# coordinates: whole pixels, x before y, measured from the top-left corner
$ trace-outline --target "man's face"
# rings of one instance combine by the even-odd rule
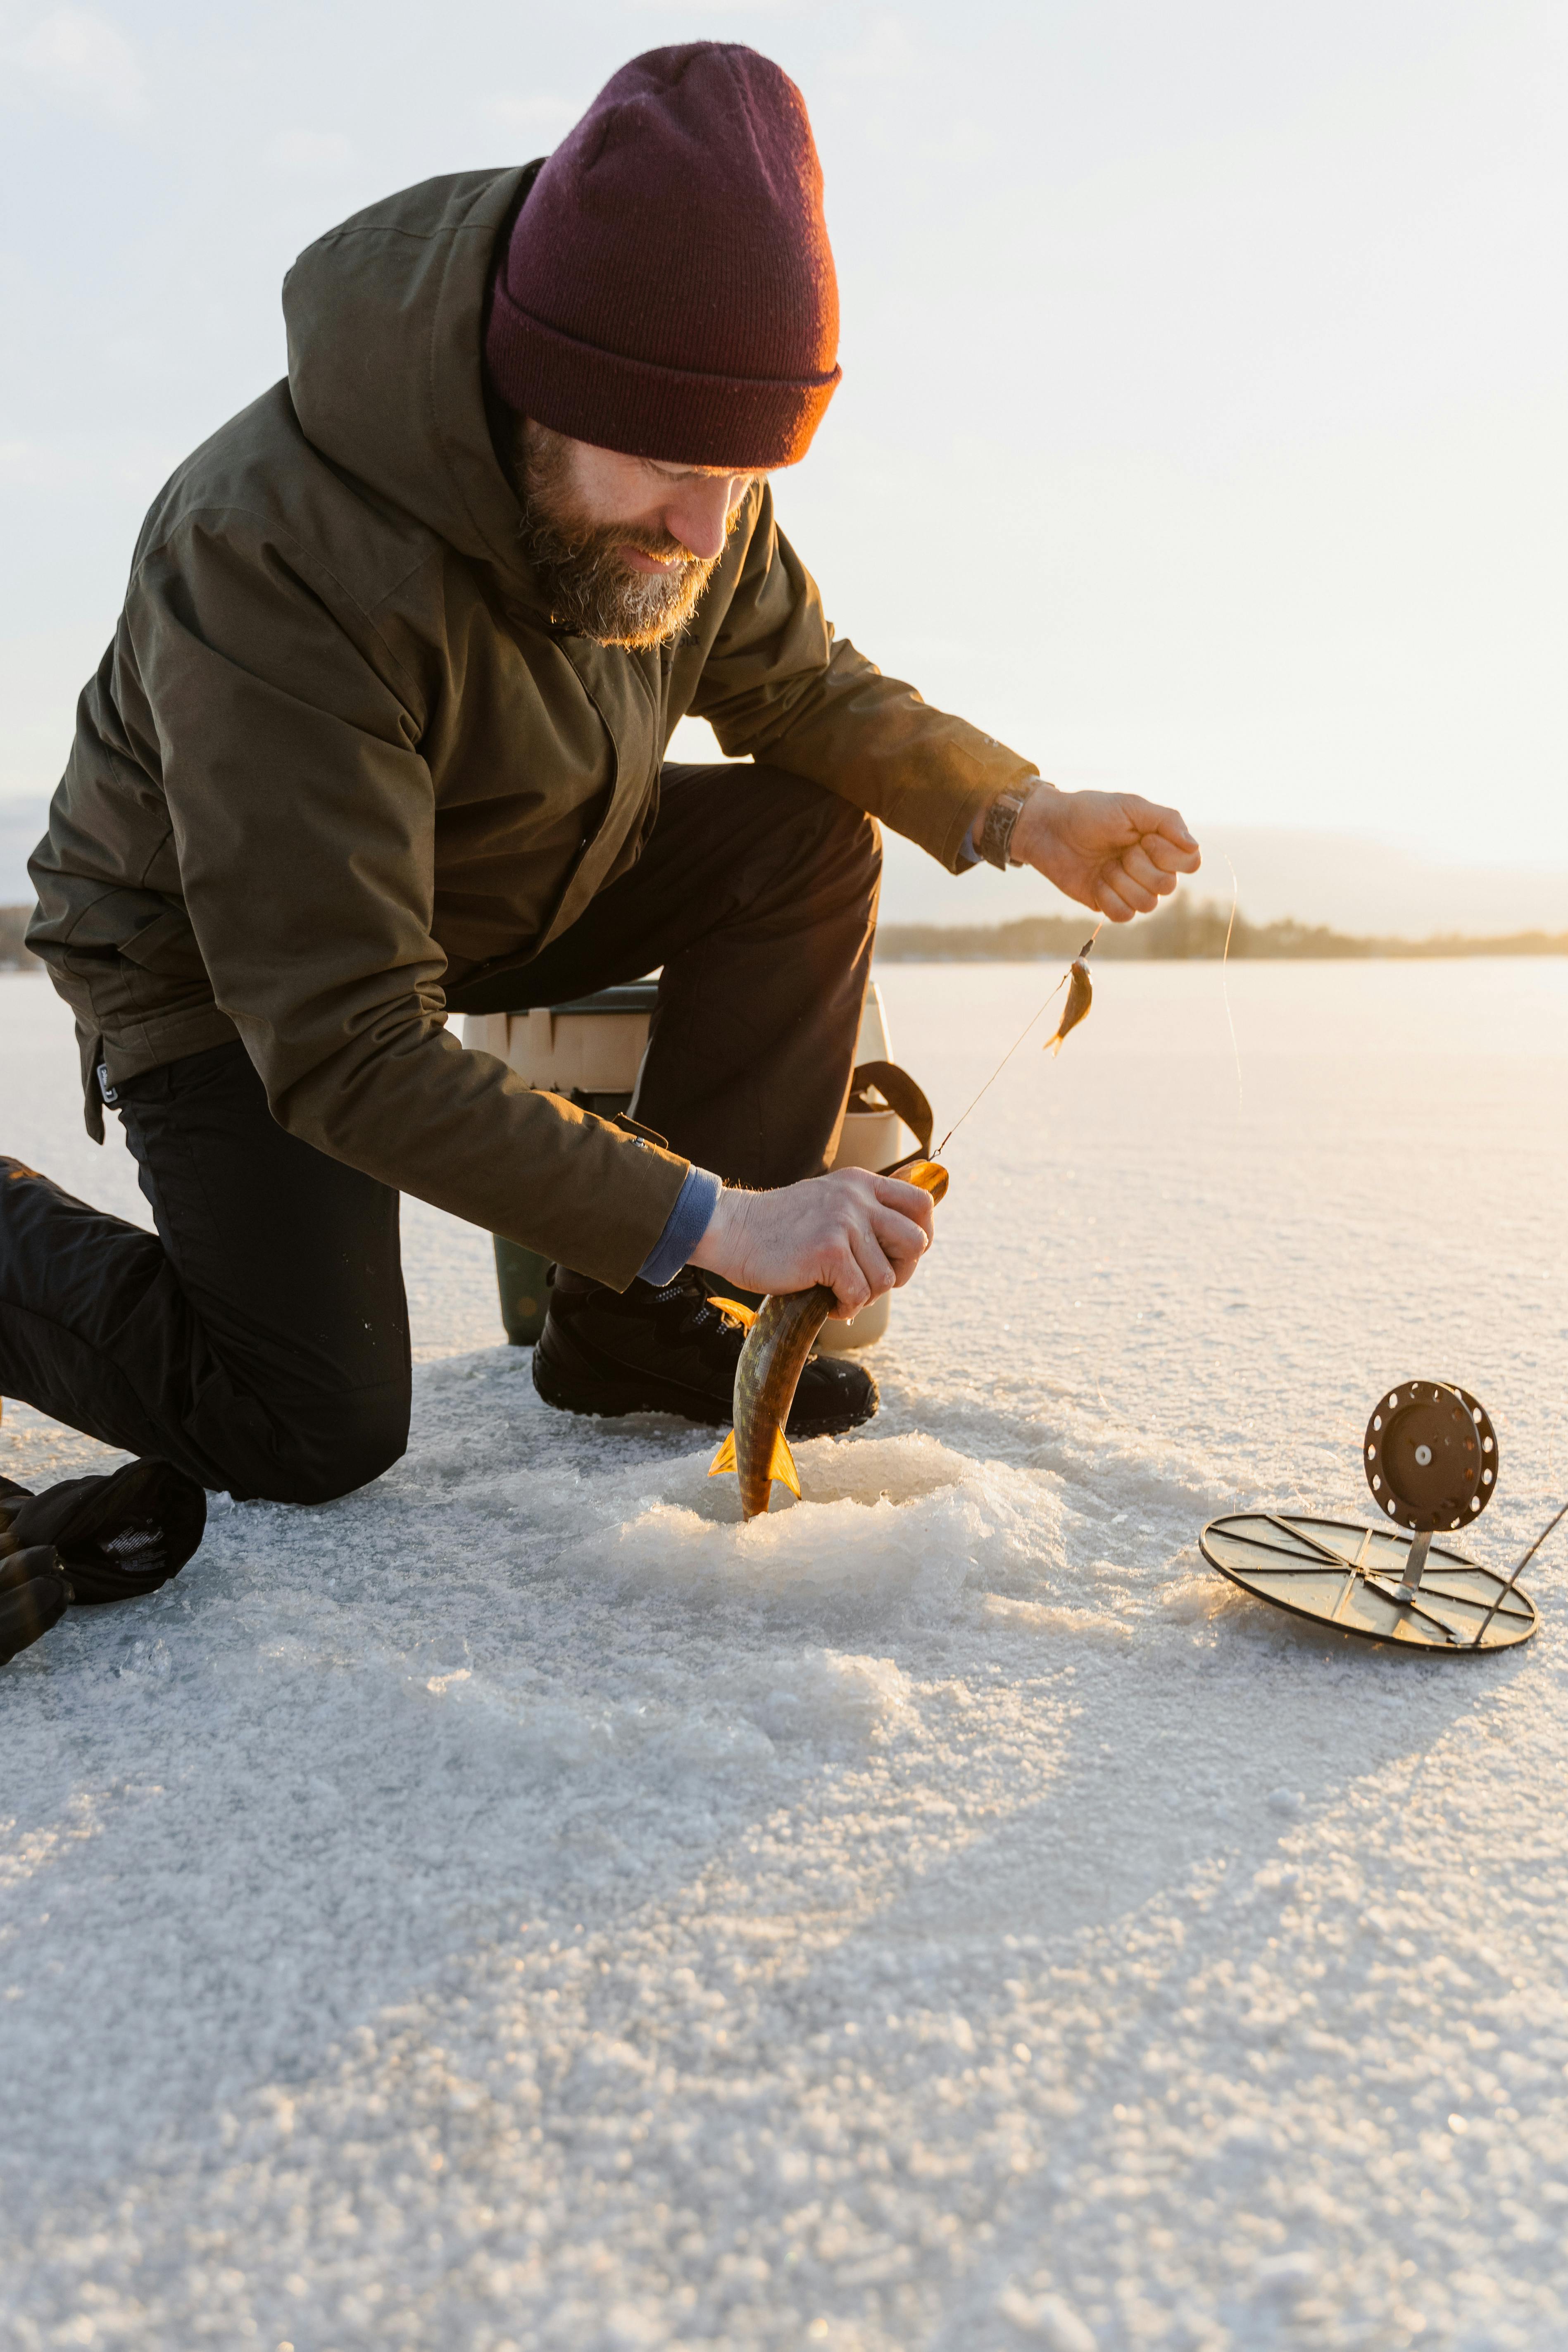
[[[515,451],[523,509],[521,541],[546,589],[554,616],[567,627],[605,645],[644,648],[674,642],[691,617],[756,475],[733,469],[667,465],[607,451],[524,419],[520,422]]]

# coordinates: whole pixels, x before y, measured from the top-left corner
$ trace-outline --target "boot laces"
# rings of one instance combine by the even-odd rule
[[[694,1268],[685,1267],[651,1295],[650,1306],[656,1313],[666,1314],[680,1334],[703,1341],[733,1334],[733,1320],[712,1305],[710,1295]]]

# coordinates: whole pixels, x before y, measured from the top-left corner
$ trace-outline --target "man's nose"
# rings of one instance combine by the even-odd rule
[[[734,483],[731,478],[703,478],[686,484],[664,509],[663,526],[698,558],[712,559],[723,551]]]

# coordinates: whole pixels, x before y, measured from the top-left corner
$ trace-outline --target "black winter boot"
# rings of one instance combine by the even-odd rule
[[[545,1328],[533,1351],[533,1383],[547,1403],[577,1412],[614,1417],[647,1411],[667,1412],[717,1427],[731,1421],[734,1375],[745,1332],[713,1305],[700,1277],[689,1267],[658,1290],[637,1278],[621,1294],[562,1268],[555,1269]],[[790,1439],[841,1433],[871,1419],[879,1404],[876,1381],[861,1364],[848,1357],[812,1355],[803,1370],[786,1425]]]
[[[44,1635],[71,1603],[96,1604],[146,1596],[174,1577],[200,1545],[205,1523],[206,1494],[196,1482],[164,1461],[140,1458],[110,1474],[82,1475],[36,1494],[0,1475],[0,1665]]]
[[[54,1547],[46,1544],[0,1558],[0,1665],[40,1638],[60,1618],[72,1597],[69,1585],[59,1569]]]

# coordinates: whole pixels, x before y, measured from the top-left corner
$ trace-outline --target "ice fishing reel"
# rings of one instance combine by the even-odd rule
[[[1495,1430],[1484,1408],[1469,1392],[1455,1384],[1412,1381],[1381,1398],[1368,1421],[1363,1442],[1363,1461],[1369,1486],[1386,1516],[1410,1530],[1427,1533],[1464,1527],[1487,1506],[1496,1490],[1498,1451]]]
[[[1254,1596],[1288,1612],[1368,1640],[1450,1655],[1514,1646],[1535,1633],[1539,1614],[1516,1580],[1543,1536],[1509,1577],[1483,1566],[1439,1538],[1467,1528],[1496,1494],[1500,1458],[1496,1430],[1480,1402],[1456,1382],[1405,1381],[1381,1395],[1368,1420],[1363,1444],[1363,1466],[1382,1522],[1377,1528],[1294,1513],[1251,1512],[1216,1519],[1203,1530],[1199,1547],[1211,1566]]]

